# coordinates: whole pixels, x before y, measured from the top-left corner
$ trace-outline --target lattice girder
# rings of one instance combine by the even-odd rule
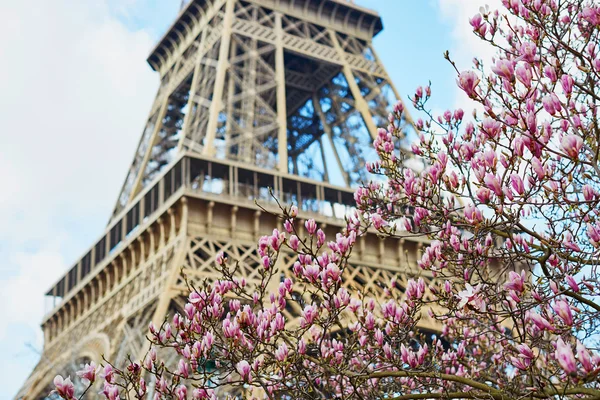
[[[199,16],[180,21],[186,28],[170,39],[170,46],[162,48],[165,53],[155,51],[148,61],[162,73],[161,83],[142,139],[115,208],[115,214],[130,201],[184,151],[190,151],[213,157],[224,158],[301,175],[342,185],[356,185],[366,178],[361,174],[365,161],[374,157],[367,149],[398,95],[372,47],[371,39],[380,21],[363,9],[347,15],[359,16],[358,20],[350,19],[340,26],[325,2],[318,7],[318,16],[310,13],[307,4],[261,1],[227,0],[209,2],[196,0],[185,8],[190,15],[200,9]],[[306,130],[295,124],[302,108],[316,99],[320,101],[335,101],[335,109],[329,112],[327,104],[320,105],[324,112],[337,114],[336,125],[330,125],[331,115],[319,116],[316,111],[310,116],[316,129]],[[341,76],[347,83],[338,86]],[[328,19],[318,19],[319,15],[329,15]],[[298,135],[305,138],[298,144]],[[353,32],[347,26],[357,26]]]

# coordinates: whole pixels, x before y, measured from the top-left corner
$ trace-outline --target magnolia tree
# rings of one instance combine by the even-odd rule
[[[431,88],[418,88],[411,101],[425,118],[417,121],[420,139],[411,150],[427,167],[413,171],[398,148],[404,136],[399,127],[403,112],[401,104],[396,106],[385,129],[380,129],[374,144],[380,159],[366,168],[384,178],[359,189],[355,194],[358,212],[347,219],[347,228],[328,240],[312,219],[301,230],[295,207],[282,209],[283,229],[259,240],[262,283],[257,286],[236,278],[236,261],[220,256],[215,263],[223,278],[192,287],[185,310],[160,326],[149,326],[149,350],[145,357],[121,370],[105,361],[102,373],[93,363],[78,374],[91,384],[99,379],[106,398],[205,399],[231,395],[276,398],[413,399],[436,398],[567,398],[600,399],[600,360],[596,337],[600,322],[600,286],[598,271],[600,251],[600,128],[597,113],[600,97],[600,7],[589,0],[504,0],[503,12],[483,10],[469,21],[476,36],[498,50],[489,68],[476,59],[472,70],[457,71],[457,85],[469,96],[476,111],[463,122],[463,110],[457,109],[436,117],[427,109]],[[437,278],[429,287],[417,275],[405,288],[390,282],[383,301],[344,289],[344,273],[356,239],[370,229],[389,237],[424,235],[429,240],[418,266]],[[294,253],[293,279],[281,280],[276,261],[282,251]],[[424,334],[418,326],[421,315],[428,312],[439,322],[439,334]],[[72,382],[59,376],[55,381],[57,394],[66,399],[74,398]],[[297,303],[302,311],[296,320],[285,320],[283,311],[289,303]],[[165,352],[175,352],[179,361],[173,367],[160,360]],[[276,279],[279,291],[267,290]]]

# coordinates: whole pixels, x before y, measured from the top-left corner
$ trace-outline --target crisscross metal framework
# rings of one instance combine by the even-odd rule
[[[380,16],[344,1],[314,1],[199,0],[188,3],[176,23],[147,60],[161,74],[161,82],[144,131],[115,208],[115,215],[184,151],[233,160],[346,186],[354,186],[365,179],[364,162],[375,157],[371,144],[378,126],[383,126],[388,112],[399,96],[372,46],[372,38],[381,28]],[[405,128],[409,131],[413,126],[408,119]]]

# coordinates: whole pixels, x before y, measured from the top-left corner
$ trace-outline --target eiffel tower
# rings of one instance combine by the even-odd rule
[[[256,240],[281,223],[269,211],[279,211],[269,190],[283,203],[298,205],[300,219],[314,218],[331,237],[345,225],[344,216],[353,208],[353,188],[366,180],[364,163],[376,156],[371,146],[377,127],[387,125],[386,116],[399,97],[371,42],[383,28],[379,14],[347,0],[194,0],[184,3],[176,20],[146,60],[160,76],[160,86],[109,223],[100,237],[45,294],[53,309],[41,321],[45,340],[42,357],[16,398],[35,399],[47,397],[55,374],[72,375],[87,360],[111,359],[122,363],[128,354],[138,358],[147,347],[145,333],[150,320],[159,325],[167,315],[184,305],[187,288],[179,273],[182,269],[190,279],[214,278],[214,258],[221,250],[242,266],[242,273],[249,283],[258,281]],[[396,279],[401,286],[416,272],[422,239],[381,239],[371,233],[359,238],[345,277],[347,287],[377,296],[382,294],[381,283]],[[283,254],[278,264],[282,275],[291,275],[292,255]],[[411,120],[407,117],[404,128],[413,129]],[[298,311],[291,308],[288,319]],[[424,319],[424,326],[435,323]]]

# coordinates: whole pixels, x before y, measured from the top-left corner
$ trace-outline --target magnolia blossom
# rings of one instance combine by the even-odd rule
[[[69,400],[74,398],[74,386],[69,377],[68,376],[65,380],[61,375],[57,375],[53,381],[55,389],[52,393],[56,393],[63,398]]]
[[[563,370],[568,374],[575,374],[577,371],[577,365],[571,346],[565,343],[562,338],[559,338],[556,343],[555,357],[558,362]]]
[[[597,356],[595,360],[592,359],[589,352],[583,344],[577,339],[576,351],[578,359],[586,373],[590,373],[596,369],[597,365],[600,360]]]
[[[477,309],[481,311],[485,311],[486,304],[484,299],[480,295],[479,293],[482,287],[480,283],[474,287],[470,284],[466,283],[465,288],[466,289],[458,293],[459,302],[458,307],[459,309],[464,307],[470,305]]]
[[[105,381],[103,387],[103,389],[101,393],[109,400],[120,400],[119,388],[116,385],[108,383],[109,382]]]
[[[243,380],[249,382],[247,383],[252,383],[251,370],[250,364],[245,360],[242,360],[236,364],[236,369],[237,371],[240,375]]]
[[[514,62],[504,59],[496,61],[496,64],[492,67],[492,71],[499,76],[510,81],[514,79]]]
[[[564,323],[570,326],[573,324],[573,318],[570,306],[569,305],[566,301],[562,300],[557,300],[554,305],[553,308],[557,315],[562,319]]]
[[[98,369],[94,361],[89,362],[91,363],[85,365],[83,369],[77,372],[76,374],[83,379],[87,380],[88,382],[93,383],[95,380]]]
[[[460,88],[470,97],[476,97],[476,90],[478,83],[479,85],[480,80],[475,72],[471,71],[463,71],[459,76],[457,82]]]
[[[509,271],[509,279],[504,286],[506,289],[513,290],[517,292],[523,292],[526,277],[525,275],[525,271],[523,271],[519,274],[513,271]]]
[[[563,137],[561,144],[562,148],[569,157],[573,158],[577,158],[583,145],[583,139],[579,136],[571,134]]]

